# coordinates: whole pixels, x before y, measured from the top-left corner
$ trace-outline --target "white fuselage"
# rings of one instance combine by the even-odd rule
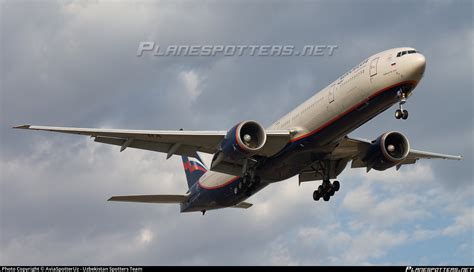
[[[288,129],[293,132],[291,142],[295,142],[310,135],[314,134],[336,121],[340,116],[364,106],[364,103],[385,89],[406,82],[411,84],[414,88],[423,75],[425,64],[425,58],[421,53],[408,54],[398,57],[397,52],[415,50],[411,48],[395,48],[378,53],[366,59],[349,71],[338,78],[270,126],[269,129]],[[238,177],[217,172],[208,171],[199,181],[199,186],[205,189],[211,189],[222,188]],[[340,133],[334,133],[335,137],[327,137],[319,144],[323,145],[337,140],[362,124],[363,123],[353,125],[347,125],[338,129]],[[374,116],[368,116],[366,122]],[[290,177],[298,173],[290,173]],[[286,174],[282,179],[288,178]]]

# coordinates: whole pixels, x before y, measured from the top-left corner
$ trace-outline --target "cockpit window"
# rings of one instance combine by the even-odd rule
[[[415,50],[409,50],[407,51],[402,51],[397,53],[397,57],[400,57],[407,54],[419,53]]]

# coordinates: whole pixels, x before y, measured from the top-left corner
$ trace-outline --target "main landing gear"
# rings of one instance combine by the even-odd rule
[[[334,195],[340,188],[340,183],[336,180],[332,183],[330,182],[331,172],[331,164],[329,160],[324,160],[326,161],[323,161],[324,166],[322,167],[323,181],[321,185],[319,185],[318,189],[313,192],[313,198],[316,202],[317,201],[321,198],[325,201],[329,201],[330,197]]]
[[[325,201],[329,201],[330,197],[334,195],[340,188],[340,183],[336,179],[332,184],[329,180],[325,180],[322,184],[323,185],[319,185],[318,189],[313,192],[313,198],[316,202],[317,201],[321,198]]]
[[[244,162],[242,169],[242,178],[239,182],[233,189],[234,196],[243,193],[249,198],[261,182],[261,178],[255,175],[256,170],[258,162],[251,158],[247,158]],[[247,136],[249,135],[244,135]]]
[[[395,118],[397,119],[401,119],[406,120],[408,117],[408,111],[403,109],[403,104],[407,103],[406,102],[406,95],[403,91],[399,91],[398,93],[399,101],[399,110],[398,108],[395,112]]]
[[[246,195],[244,196],[250,197],[260,183],[262,179],[258,176],[253,176],[249,174],[245,174],[239,182],[233,189],[234,196],[243,193]]]

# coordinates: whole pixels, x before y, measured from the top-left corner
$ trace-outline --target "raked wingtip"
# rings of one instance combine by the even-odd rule
[[[29,129],[31,125],[22,125],[18,126],[14,126],[13,128],[16,129]]]

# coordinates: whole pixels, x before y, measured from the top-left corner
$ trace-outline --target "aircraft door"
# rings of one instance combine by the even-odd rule
[[[371,61],[369,71],[370,77],[372,77],[376,75],[377,73],[377,66],[379,58],[378,56],[377,58],[375,58]]]
[[[329,103],[333,103],[335,99],[335,95],[334,95],[336,88],[336,86],[334,85],[330,87],[328,97]]]
[[[335,84],[332,87],[331,85],[327,94],[328,95],[328,99],[327,110],[332,114],[338,114],[338,111],[341,105],[340,106],[340,101],[335,101],[335,97],[337,96],[338,86],[339,85]]]

